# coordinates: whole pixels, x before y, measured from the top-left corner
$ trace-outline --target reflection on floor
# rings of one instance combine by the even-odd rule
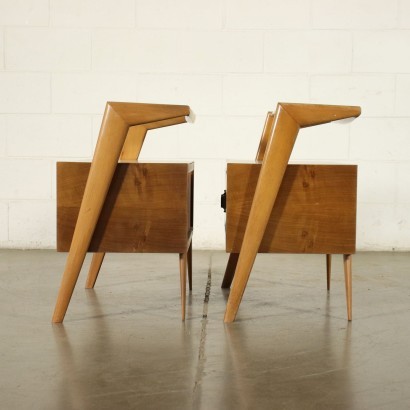
[[[410,253],[360,253],[353,258],[353,323],[347,323],[343,275],[342,256],[334,256],[331,292],[327,294],[324,256],[318,255],[258,255],[236,322],[224,326],[223,319],[227,294],[220,287],[227,256],[224,252],[194,252],[194,289],[188,300],[186,323],[180,322],[178,255],[108,255],[94,291],[84,290],[87,265],[81,275],[63,325],[51,325],[51,317],[66,255],[50,251],[1,251],[0,258],[0,408],[11,409],[325,409],[410,409],[410,274]]]

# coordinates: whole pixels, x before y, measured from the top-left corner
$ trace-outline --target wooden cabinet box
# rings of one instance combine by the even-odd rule
[[[356,238],[356,207],[357,165],[288,165],[258,252],[293,253],[348,254],[355,254]],[[262,163],[228,163],[227,170],[226,214],[226,252],[239,254]]]
[[[118,164],[88,250],[90,252],[142,252],[185,253],[192,234],[193,222],[193,163],[147,163],[127,161]],[[69,251],[70,246],[91,164],[76,162],[58,162],[57,167],[57,251]]]

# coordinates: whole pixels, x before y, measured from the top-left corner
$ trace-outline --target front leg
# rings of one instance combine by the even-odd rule
[[[278,106],[273,134],[270,139],[267,146],[257,184],[242,244],[235,273],[235,279],[229,297],[226,309],[224,321],[227,323],[234,321],[261,242],[271,213],[297,136],[299,130],[299,126],[291,116],[280,106]]]
[[[107,105],[97,145],[86,186],[71,244],[66,263],[66,265],[56,303],[52,321],[54,323],[62,323],[67,309],[83,263],[102,208],[114,174],[127,132],[128,126],[120,116],[108,105]]]

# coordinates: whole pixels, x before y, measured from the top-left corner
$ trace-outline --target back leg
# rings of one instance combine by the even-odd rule
[[[233,280],[239,256],[239,253],[231,253],[229,257],[223,280],[221,287],[221,288],[225,288],[229,289]]]
[[[332,255],[330,254],[326,254],[326,262],[327,280],[327,289],[329,292],[330,288],[331,272],[331,267]]]
[[[186,287],[187,265],[187,253],[180,253],[179,255],[180,271],[180,281],[181,299],[181,303],[182,321],[186,320],[185,319],[186,294]]]
[[[92,259],[89,271],[87,278],[85,287],[86,289],[90,289],[94,288],[100,269],[105,256],[105,252],[96,252],[98,253],[94,253]]]
[[[347,306],[348,320],[351,321],[352,319],[352,255],[346,254],[343,256],[344,262],[345,283],[346,291],[346,298]]]

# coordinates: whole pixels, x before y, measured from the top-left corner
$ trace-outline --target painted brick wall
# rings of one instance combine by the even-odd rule
[[[225,189],[225,159],[253,159],[267,110],[273,110],[278,101],[362,105],[363,116],[348,126],[332,124],[301,131],[292,159],[297,160],[359,164],[358,245],[360,249],[410,250],[410,1],[403,0],[207,0],[0,0],[0,247],[55,247],[55,164],[56,160],[91,159],[106,100],[189,104],[197,114],[197,123],[152,131],[142,152],[142,159],[194,159],[196,164],[195,215],[194,247],[199,248],[222,248],[224,244],[224,215],[219,206],[219,195]]]

